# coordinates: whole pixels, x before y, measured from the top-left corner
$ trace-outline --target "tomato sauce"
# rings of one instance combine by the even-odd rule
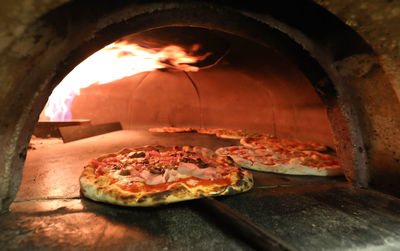
[[[100,162],[95,159],[91,159],[93,160],[90,160],[90,163],[94,165],[94,168],[97,168],[100,163]]]

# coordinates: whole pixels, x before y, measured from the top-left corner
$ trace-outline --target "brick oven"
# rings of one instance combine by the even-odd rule
[[[0,243],[11,250],[30,248],[49,249],[69,248],[88,249],[101,245],[104,250],[116,246],[120,249],[182,249],[231,248],[240,250],[252,248],[293,250],[295,249],[389,247],[400,233],[400,222],[396,214],[400,208],[400,163],[400,106],[399,102],[400,70],[400,4],[395,1],[331,1],[319,0],[258,2],[202,1],[93,1],[89,0],[27,1],[7,1],[0,2],[0,66],[0,209],[3,215],[0,221],[5,227],[0,233]],[[212,147],[228,145],[233,142],[187,135],[161,137],[140,131],[153,126],[223,127],[267,132],[279,137],[316,141],[334,149],[346,178],[320,179],[258,174],[255,178],[258,185],[252,194],[214,201],[200,201],[144,210],[128,209],[98,204],[80,198],[73,171],[65,177],[65,183],[55,176],[32,174],[41,168],[47,173],[57,173],[57,166],[66,169],[85,162],[90,157],[126,144],[156,143],[181,144],[201,142]],[[186,72],[167,69],[141,73],[108,84],[89,87],[76,96],[71,111],[74,119],[89,119],[95,123],[120,122],[124,130],[113,135],[88,139],[59,146],[44,146],[36,151],[28,151],[28,144],[51,92],[72,69],[90,55],[111,43],[120,39],[132,41],[146,47],[159,47],[174,44],[186,47],[196,43],[213,56],[199,64],[199,72]],[[304,225],[316,227],[314,231],[301,229]],[[207,234],[214,235],[211,242],[207,242]],[[379,226],[365,231],[377,221]],[[241,239],[240,229],[248,231]],[[97,219],[103,230],[93,224]],[[345,231],[335,237],[334,231]],[[105,146],[93,147],[104,141]],[[321,235],[325,230],[328,237]],[[199,233],[193,230],[197,225]]]

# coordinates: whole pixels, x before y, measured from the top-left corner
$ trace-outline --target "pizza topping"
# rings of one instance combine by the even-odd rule
[[[190,176],[188,175],[191,175],[197,168],[197,166],[196,165],[192,163],[187,163],[183,162],[181,163],[180,163],[177,169],[177,171],[181,174]]]
[[[113,164],[112,169],[117,170],[121,169],[122,167],[122,165],[118,164]]]
[[[142,177],[136,176],[134,177],[133,178],[132,176],[131,181],[135,182],[139,181],[137,182],[144,182],[145,181]]]
[[[161,153],[155,150],[152,150],[145,153],[146,154],[146,158],[156,157],[157,156],[162,156],[159,154]]]
[[[203,169],[204,168],[208,168],[209,166],[210,165],[204,162],[200,159],[199,158],[199,162],[197,164],[199,168]]]
[[[96,177],[100,176],[105,174],[105,171],[104,173],[103,168],[99,167],[101,168],[97,167],[99,168],[96,168],[95,173]]]
[[[172,182],[177,180],[178,178],[178,172],[174,170],[166,169],[164,173],[165,180],[168,182]]]
[[[151,174],[145,179],[145,183],[149,185],[155,185],[159,184],[166,183],[165,177],[163,175]]]
[[[165,171],[165,169],[161,167],[150,167],[149,169],[151,173],[156,174],[163,174]]]
[[[205,162],[200,158],[192,159],[194,158],[185,157],[179,161],[182,161],[180,162],[188,163],[192,163],[196,165],[197,167],[201,168],[205,168],[209,167],[209,164]]]
[[[91,165],[96,168],[100,163],[100,162],[94,159],[90,160],[90,165]]]
[[[309,151],[324,152],[328,150],[326,146],[313,142],[303,142],[298,140],[284,139],[278,139],[267,135],[256,137],[248,137],[240,139],[240,143],[245,146],[255,148],[253,147],[258,147],[263,146],[263,147],[272,149],[275,151],[280,151],[284,152],[291,151]]]
[[[141,158],[146,156],[145,152],[141,151],[142,152],[132,152],[127,155],[131,158]]]
[[[103,158],[102,163],[121,163],[119,158],[115,157],[108,157],[104,159]]]
[[[119,174],[123,176],[127,176],[131,174],[130,170],[124,169],[120,171]]]
[[[107,174],[114,179],[125,179],[121,177],[129,177],[132,182],[143,182],[147,185],[158,185],[164,183],[172,182],[189,177],[194,177],[203,180],[210,180],[223,179],[225,175],[235,170],[228,167],[229,160],[217,160],[206,159],[201,155],[195,151],[182,148],[174,148],[174,151],[166,151],[160,152],[156,150],[122,153],[114,157],[110,157],[103,159],[99,167],[96,168],[96,173],[99,175]],[[124,184],[127,182],[118,182],[116,184]],[[224,162],[223,166],[217,162]],[[219,168],[215,167],[222,166]]]
[[[188,157],[183,157],[185,158],[182,158],[181,162],[188,163],[196,163],[196,160],[193,159]]]

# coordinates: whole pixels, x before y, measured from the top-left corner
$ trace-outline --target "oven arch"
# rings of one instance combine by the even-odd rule
[[[6,210],[18,191],[28,143],[39,114],[52,90],[61,79],[75,66],[85,58],[105,45],[125,35],[150,29],[171,26],[193,26],[214,29],[230,33],[264,44],[273,45],[296,63],[309,79],[327,106],[341,164],[345,169],[347,179],[357,185],[367,187],[370,181],[370,173],[365,142],[367,132],[361,125],[367,119],[362,114],[362,105],[353,100],[354,92],[343,74],[334,67],[337,62],[355,55],[365,55],[370,58],[376,58],[373,52],[361,38],[329,13],[315,4],[307,1],[300,6],[304,14],[292,17],[287,11],[287,4],[298,6],[294,1],[284,1],[272,4],[266,8],[253,1],[241,6],[230,5],[224,1],[213,2],[205,1],[155,1],[144,3],[137,3],[129,1],[114,1],[111,6],[105,1],[72,1],[51,11],[31,25],[29,29],[14,46],[21,46],[28,41],[27,51],[18,57],[10,57],[11,67],[9,85],[0,112],[0,126],[3,151],[0,156],[0,162],[4,163],[0,170],[3,181],[0,188],[1,201],[0,209]],[[333,35],[319,27],[318,18],[325,20],[325,27],[331,28],[335,31]],[[380,68],[375,62],[371,68]],[[343,45],[348,42],[344,49]]]

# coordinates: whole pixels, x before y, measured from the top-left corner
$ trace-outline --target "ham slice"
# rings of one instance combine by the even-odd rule
[[[149,185],[155,185],[159,184],[166,183],[164,176],[160,174],[151,174],[149,177],[149,179],[145,180],[145,183]]]
[[[178,179],[178,172],[174,170],[166,169],[163,175],[165,180],[168,182],[172,182]]]
[[[181,162],[177,170],[179,173],[184,175],[197,177],[197,178],[206,180],[222,178],[222,175],[218,173],[217,172],[216,168],[212,167],[202,168],[200,168],[196,165],[192,163],[187,163]]]
[[[208,180],[222,178],[222,175],[218,174],[216,168],[212,167],[207,167],[209,168],[197,169],[193,174],[194,176],[200,178],[200,179],[204,179]]]
[[[149,171],[150,170],[145,169],[144,170],[140,172],[140,177],[144,179],[145,183],[149,185],[154,185],[158,184],[165,183],[165,179],[162,174],[154,174]]]
[[[180,174],[191,176],[196,169],[198,169],[197,165],[196,165],[192,163],[181,162],[178,167],[177,170]]]

